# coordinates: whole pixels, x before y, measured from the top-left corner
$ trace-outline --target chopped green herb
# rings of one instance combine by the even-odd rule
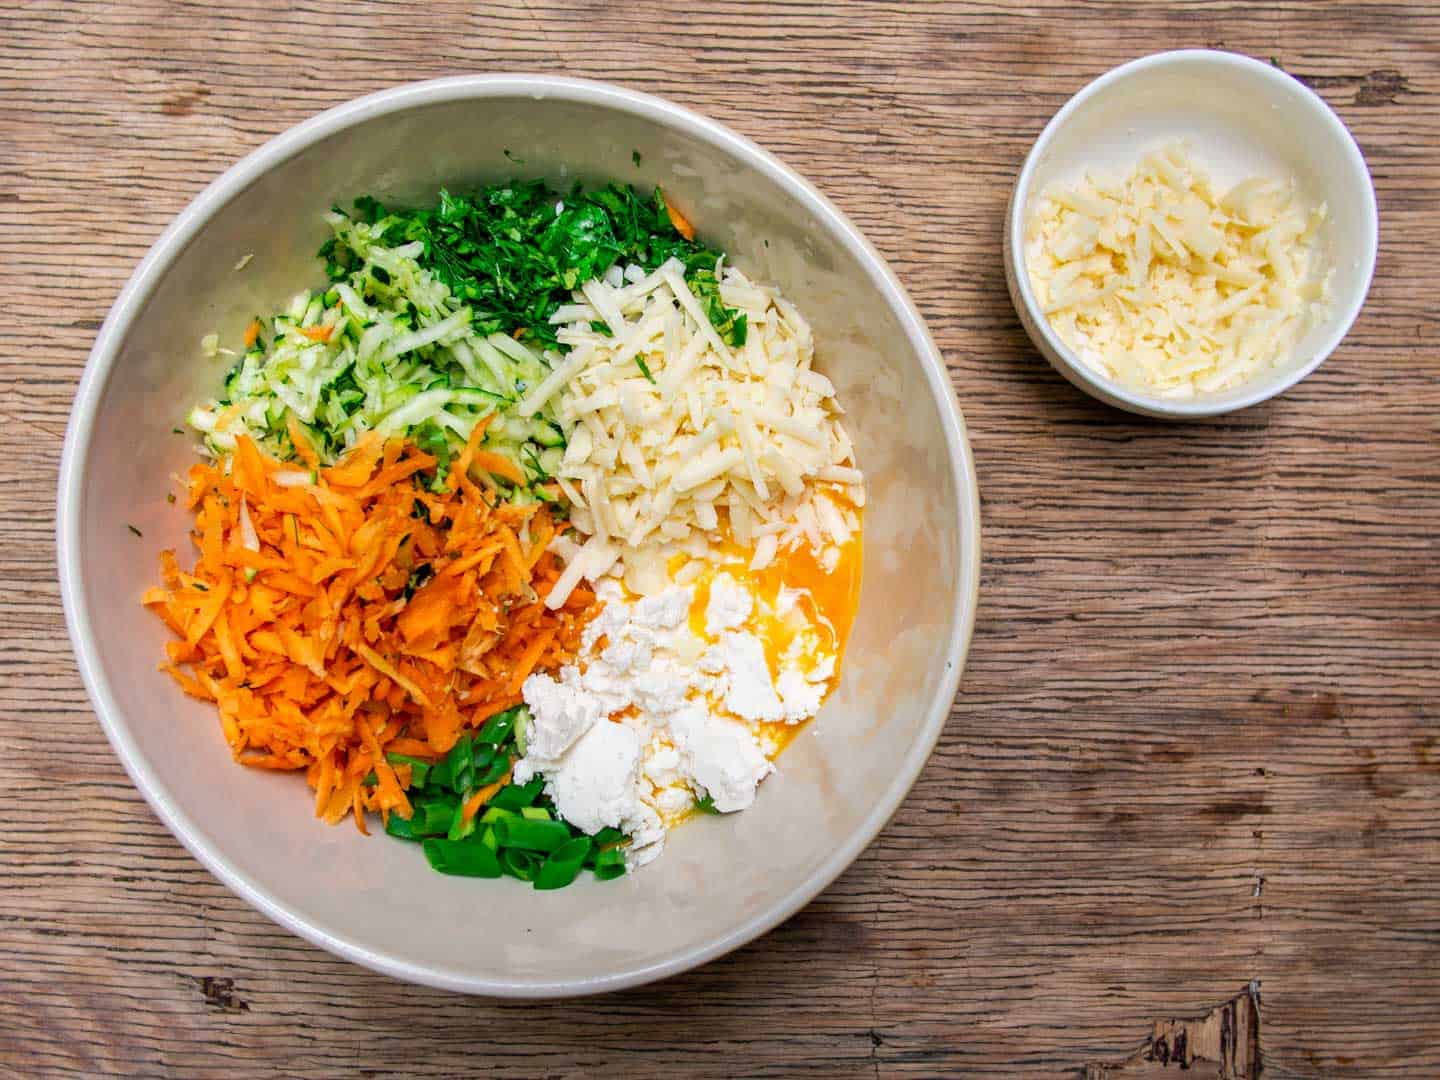
[[[636,362],[641,372],[648,381],[653,384],[657,382],[650,370],[645,360],[637,355]]]
[[[172,504],[176,503],[176,497],[175,493],[171,492],[166,494],[166,499],[167,503]]]
[[[642,154],[637,150],[632,150],[631,158],[635,167],[640,167],[642,160]]]
[[[646,196],[631,186],[614,184],[587,192],[577,186],[564,195],[540,181],[514,180],[462,196],[443,190],[434,209],[404,210],[366,203],[366,212],[375,214],[387,244],[422,243],[418,263],[449,288],[457,301],[472,308],[472,328],[479,334],[525,332],[527,342],[564,352],[548,319],[581,283],[603,275],[612,265],[634,263],[650,272],[672,257],[683,263],[692,286],[697,272],[713,274],[721,252],[681,236],[672,224],[659,188]],[[705,311],[722,334],[732,333],[737,312],[718,304],[718,287]],[[336,266],[331,278],[346,277],[360,256],[345,251],[343,241],[325,254]]]
[[[696,800],[694,809],[700,813],[716,815],[722,813],[716,808],[713,797],[708,794]]]
[[[131,533],[132,533],[137,537],[143,537],[143,533],[132,524],[127,523],[127,527]]]

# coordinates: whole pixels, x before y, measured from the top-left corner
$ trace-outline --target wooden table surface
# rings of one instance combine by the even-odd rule
[[[1432,3],[776,3],[343,2],[109,3],[39,0],[0,10],[0,268],[12,298],[0,307],[0,583],[0,785],[13,794],[0,835],[0,1071],[200,1073],[485,1072],[506,1076],[1142,1075],[1145,1065],[1105,1070],[1144,1049],[1153,1022],[1257,1003],[1265,1076],[1440,1075],[1440,345],[1433,282],[1440,227],[1440,9]],[[768,936],[701,970],[649,988],[569,1004],[494,1003],[403,985],[336,959],[275,927],[216,882],[157,822],[108,749],[75,672],[61,614],[52,548],[54,482],[70,400],[96,330],[131,269],[170,219],[218,172],[289,125],[344,100],[410,79],[488,71],[559,72],[614,81],[694,107],[760,142],[818,185],[865,230],[911,290],[946,356],[976,451],[984,510],[982,608],[960,695],[939,748],[896,818],[863,857],[810,907]],[[1382,248],[1371,298],[1349,338],[1323,369],[1280,399],[1215,423],[1181,427],[1129,418],[1079,395],[1050,371],[1023,337],[1003,286],[999,233],[1008,189],[1033,138],[1066,97],[1103,70],[1140,53],[1209,45],[1274,59],[1323,95],[1352,129],[1371,165],[1381,205]]]

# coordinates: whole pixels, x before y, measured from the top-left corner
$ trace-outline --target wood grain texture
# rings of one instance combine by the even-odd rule
[[[1201,1016],[1258,980],[1266,1077],[1440,1075],[1440,329],[1431,288],[1440,224],[1440,12],[1434,3],[815,3],[608,4],[538,0],[391,4],[38,0],[0,9],[0,261],[13,296],[0,310],[0,583],[0,783],[14,794],[0,838],[0,1063],[13,1073],[327,1074],[353,1070],[565,1076],[1070,1075],[1135,1054],[1157,1017]],[[815,182],[863,227],[912,291],[947,358],[976,450],[985,515],[982,609],[961,693],[939,749],[891,826],[830,890],[773,934],[699,971],[650,988],[563,1006],[496,1004],[405,986],[339,961],[271,925],[214,881],[154,819],[109,751],[81,689],[65,636],[53,566],[53,487],[68,408],[92,338],[125,278],[166,223],[226,165],[323,107],[409,79],[482,71],[549,71],[606,79],[689,104],[757,140]],[[1033,353],[1008,305],[999,252],[1004,199],[1030,141],[1069,94],[1114,63],[1160,48],[1209,45],[1272,57],[1318,90],[1351,126],[1372,167],[1380,199],[1383,244],[1371,300],[1343,347],[1318,373],[1275,402],[1217,422],[1176,428],[1111,412],[1068,387]]]

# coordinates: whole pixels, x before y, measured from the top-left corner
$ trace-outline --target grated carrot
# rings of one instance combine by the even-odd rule
[[[506,785],[511,781],[512,769],[508,767],[499,780],[477,790],[462,806],[462,823],[467,824],[473,819],[478,811]]]
[[[524,678],[573,659],[595,595],[583,589],[555,613],[538,602],[560,577],[561,563],[547,548],[557,529],[543,506],[488,505],[482,491],[465,477],[467,467],[499,472],[479,448],[483,421],[456,460],[449,491],[434,492],[425,481],[436,460],[412,445],[368,435],[337,465],[321,469],[302,426],[290,426],[296,456],[315,472],[315,483],[277,484],[276,473],[295,472],[241,437],[228,460],[194,465],[188,476],[198,555],[193,572],[182,572],[173,552],[161,553],[162,585],[145,591],[143,602],[175,633],[162,666],[190,696],[215,702],[234,760],[257,769],[304,770],[315,793],[316,814],[333,823],[352,814],[363,832],[365,810],[410,817],[409,769],[390,766],[387,752],[436,759],[492,715],[518,704]]]
[[[471,452],[471,459],[476,467],[516,484],[525,484],[524,474],[514,462],[501,454],[477,449]]]
[[[664,202],[665,208],[670,221],[678,233],[687,240],[693,241],[695,237],[695,229],[689,221],[662,193],[661,197]]]

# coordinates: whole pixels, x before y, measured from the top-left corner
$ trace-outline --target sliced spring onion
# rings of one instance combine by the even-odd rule
[[[476,787],[480,787],[497,782],[511,768],[511,761],[508,754],[494,754],[493,758],[483,770],[479,772],[474,781]]]
[[[492,878],[500,877],[503,872],[501,864],[494,851],[482,844],[468,842],[436,839],[426,839],[422,845],[424,853],[432,868],[442,873],[461,876]]]
[[[580,836],[569,841],[554,851],[541,866],[534,879],[534,887],[538,890],[558,889],[570,885],[579,875],[592,848],[590,837]]]
[[[458,795],[470,788],[474,770],[473,764],[474,758],[472,737],[468,734],[461,736],[444,760],[443,767],[445,771],[444,778],[437,778],[432,771],[432,783],[448,784]]]
[[[598,880],[609,880],[622,876],[626,873],[625,855],[619,847],[601,851],[595,858],[593,872]]]
[[[495,715],[486,720],[476,737],[476,742],[494,746],[498,746],[504,743],[509,737],[515,725],[516,717],[523,710],[516,708]]]
[[[497,840],[502,847],[549,854],[571,839],[570,827],[560,822],[531,820],[526,818],[517,817],[502,819],[494,823]]]
[[[417,836],[442,836],[448,834],[456,812],[456,803],[450,799],[416,802],[410,824],[411,831]]]
[[[543,790],[544,782],[542,778],[536,777],[524,785],[508,785],[501,789],[490,801],[489,806],[496,809],[516,811],[533,803]]]
[[[467,793],[465,797],[456,805],[447,834],[447,840],[456,841],[468,838],[475,832],[478,823],[473,815],[468,821],[464,819],[464,805],[472,793]]]
[[[399,838],[418,842],[422,837],[413,832],[412,820],[403,818],[392,811],[388,816],[385,825],[385,830],[388,835]]]
[[[543,862],[543,857],[533,852],[512,848],[503,848],[499,855],[499,860],[505,872],[521,880],[529,882],[533,880]],[[486,850],[483,845],[479,845],[481,850]]]

